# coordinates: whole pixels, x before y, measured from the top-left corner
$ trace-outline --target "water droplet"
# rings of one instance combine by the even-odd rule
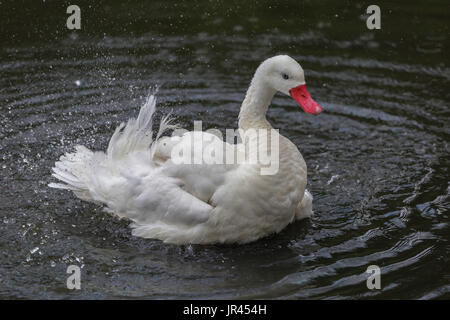
[[[327,185],[329,185],[335,181],[335,180],[339,178],[339,175],[333,175],[329,180],[327,183]]]

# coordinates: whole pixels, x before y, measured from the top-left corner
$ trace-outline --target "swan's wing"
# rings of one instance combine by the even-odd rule
[[[82,199],[106,205],[108,211],[122,218],[127,218],[138,224],[146,224],[158,221],[169,223],[188,225],[192,226],[207,221],[213,208],[208,204],[183,189],[183,181],[174,177],[167,176],[160,167],[156,167],[150,160],[149,151],[136,151],[126,156],[122,156],[119,161],[110,160],[103,152],[93,153],[84,148],[78,148],[76,153],[65,155],[57,165],[55,169],[56,177],[64,182]],[[84,157],[79,156],[83,153]]]
[[[158,145],[155,155],[161,159],[168,159],[161,166],[162,170],[167,176],[175,178],[182,182],[181,187],[187,192],[204,202],[208,202],[219,187],[224,184],[227,174],[237,168],[236,159],[242,148],[238,145],[234,145],[224,142],[216,136],[212,134],[204,132],[187,132],[181,137],[164,138],[157,142],[163,146]]]
[[[138,224],[146,224],[158,221],[162,221],[168,223],[185,224],[190,226],[201,223],[206,222],[210,216],[211,211],[213,207],[193,195],[182,188],[184,182],[179,179],[173,177],[169,177],[163,172],[161,168],[149,168],[148,174],[139,176],[133,175],[133,166],[129,166],[127,171],[123,171],[121,175],[125,178],[120,190],[127,190],[127,194],[122,193],[123,201],[119,200],[122,205],[126,203],[126,207],[121,210],[120,205],[116,209],[113,203],[107,205],[115,212],[124,212],[124,216],[131,219]],[[121,196],[117,195],[112,198],[115,203]],[[142,164],[138,167],[142,170]]]

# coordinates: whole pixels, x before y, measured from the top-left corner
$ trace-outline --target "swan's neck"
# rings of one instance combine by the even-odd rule
[[[252,128],[258,129],[259,128],[272,128],[272,127],[266,118],[266,113],[273,97],[276,91],[263,82],[258,72],[257,72],[251,82],[251,84],[247,91],[246,96],[242,104],[239,116],[239,128],[246,130]]]

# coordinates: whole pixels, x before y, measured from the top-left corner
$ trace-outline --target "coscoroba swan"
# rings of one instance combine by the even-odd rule
[[[161,137],[161,133],[172,126],[167,118],[162,119],[156,139],[152,139],[152,116],[155,110],[156,99],[152,94],[141,109],[137,119],[131,119],[117,128],[110,141],[106,152],[94,152],[82,146],[77,146],[75,152],[63,155],[53,169],[53,175],[63,183],[50,183],[51,187],[72,190],[80,199],[104,205],[109,212],[132,221],[133,235],[141,237],[159,239],[169,243],[183,244],[230,243],[246,243],[280,231],[294,220],[312,215],[312,195],[306,190],[307,172],[305,161],[295,145],[276,131],[266,119],[266,112],[276,91],[289,95],[298,102],[305,112],[316,115],[323,110],[310,96],[305,85],[304,73],[300,65],[290,57],[282,55],[267,59],[258,67],[242,104],[239,116],[239,127],[242,140],[240,144],[230,144],[210,133],[195,131],[169,137]],[[226,154],[231,151],[238,155],[230,162],[184,162],[176,161],[175,156],[191,150],[203,152],[208,148]],[[268,164],[250,160],[264,145],[275,171],[263,173]],[[250,132],[267,132],[266,140],[246,134]],[[239,157],[241,162],[233,161]]]

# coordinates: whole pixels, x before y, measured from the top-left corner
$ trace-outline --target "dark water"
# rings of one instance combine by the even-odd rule
[[[82,11],[82,30],[73,33],[65,28],[67,2],[1,2],[0,7],[1,44],[0,55],[0,178],[0,298],[308,298],[329,299],[352,298],[450,298],[449,241],[449,119],[449,10],[447,1],[432,1],[414,5],[407,2],[379,3],[382,11],[382,30],[368,31],[363,14],[368,4],[349,2],[293,2],[280,5],[268,1],[236,2],[195,1],[178,4],[165,2],[109,4],[78,1]],[[279,234],[243,246],[177,246],[133,237],[127,223],[113,218],[98,207],[78,200],[70,193],[47,188],[53,163],[60,155],[81,143],[95,150],[104,150],[116,125],[135,115],[150,87],[159,84],[159,116],[170,111],[189,129],[198,118],[209,128],[236,128],[239,107],[256,66],[266,58],[283,52],[302,63],[311,95],[326,109],[318,118],[304,114],[290,98],[277,95],[269,112],[269,120],[299,147],[308,165],[308,186],[314,196],[314,217],[289,226]],[[81,291],[66,290],[67,265],[82,265]],[[382,290],[367,290],[365,269],[372,264],[380,266]]]

